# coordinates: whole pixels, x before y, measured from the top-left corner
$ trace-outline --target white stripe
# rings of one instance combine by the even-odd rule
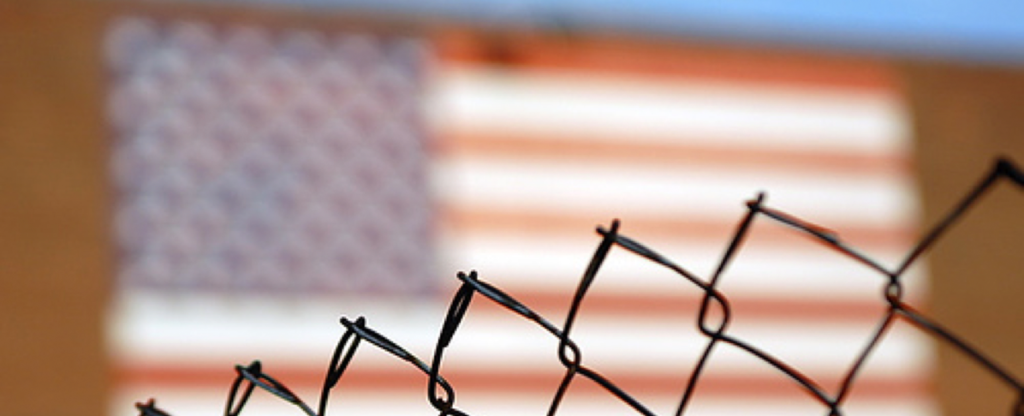
[[[437,160],[433,167],[435,193],[443,203],[465,207],[490,207],[508,210],[533,210],[570,214],[574,212],[601,214],[626,220],[632,216],[697,216],[713,219],[739,220],[746,212],[745,201],[755,198],[758,192],[767,191],[766,204],[822,224],[867,224],[893,227],[908,223],[917,210],[909,179],[887,175],[842,175],[825,172],[819,175],[791,174],[774,171],[747,171],[724,168],[714,169],[664,168],[649,166],[632,166],[626,169],[571,162],[562,163],[495,157],[453,158]]]
[[[583,363],[600,371],[639,371],[654,375],[687,375],[692,369],[709,339],[697,332],[693,318],[688,316],[677,319],[647,318],[640,320],[617,318],[603,318],[598,321],[581,317],[571,335],[584,355]],[[844,374],[866,343],[874,324],[854,326],[831,324],[779,324],[751,317],[737,317],[727,333],[749,342],[758,348],[794,365],[812,376],[836,376]],[[490,370],[519,372],[543,369],[556,372],[562,368],[557,359],[557,339],[537,328],[516,324],[498,325],[496,321],[484,318],[467,321],[457,334],[445,363],[447,370],[486,368]],[[871,365],[861,374],[870,375],[897,375],[912,374],[927,368],[930,353],[924,346],[923,335],[913,330],[890,332],[878,350],[871,355]],[[738,348],[721,344],[710,358],[717,373],[778,375],[775,369]]]
[[[427,108],[434,124],[443,131],[467,127],[532,134],[567,133],[604,141],[628,142],[638,140],[674,143],[701,141],[720,146],[733,146],[902,154],[906,152],[907,125],[902,105],[892,94],[844,89],[777,87],[767,85],[755,87],[703,80],[676,84],[619,76],[606,76],[554,71],[533,71],[529,74],[479,69],[442,71],[428,96]]]
[[[784,416],[820,415],[828,413],[827,408],[809,399],[805,401],[779,400],[745,400],[739,398],[735,400],[713,400],[705,401],[695,400],[692,406],[688,407],[686,416],[732,416],[739,415]],[[843,406],[843,414],[858,415],[887,416],[922,416],[939,414],[936,404],[930,400],[914,399],[901,399],[903,400],[853,401],[848,405]]]
[[[365,315],[371,328],[382,322],[398,322],[402,325],[395,337],[413,336],[425,339],[436,336],[435,332],[444,318],[444,300],[422,297],[414,300],[364,296],[316,298],[309,296],[294,299],[248,295],[225,296],[214,294],[190,293],[185,297],[147,291],[122,292],[116,300],[109,322],[108,342],[121,363],[166,363],[180,362],[217,366],[245,364],[254,359],[307,362],[315,361],[325,368],[335,345],[345,329],[339,322],[339,318],[346,317],[352,321]]]
[[[133,301],[119,324],[117,344],[124,363],[141,362],[221,366],[229,373],[232,366],[260,358],[272,374],[272,368],[295,366],[318,369],[325,367],[344,328],[328,317],[338,315],[327,303],[298,315],[272,307],[258,308],[256,303],[230,313],[222,310],[213,315],[207,306],[187,303],[172,306],[158,297],[148,297],[148,302]],[[657,374],[687,374],[709,339],[696,331],[694,315],[675,317],[651,316],[639,320],[614,317],[596,319],[580,318],[571,336],[581,348],[586,364],[609,371],[626,370]],[[471,306],[446,355],[445,370],[486,370],[500,372],[558,371],[557,339],[529,321],[505,309],[481,308]],[[837,375],[845,371],[867,340],[876,323],[846,324],[820,323],[776,323],[753,316],[735,316],[728,332],[815,375]],[[440,328],[441,305],[422,307],[422,313],[411,314],[395,313],[393,305],[362,308],[368,319],[367,325],[426,361],[430,359]],[[873,354],[865,374],[882,375],[912,374],[926,369],[931,355],[919,331],[896,327]],[[724,345],[713,355],[716,371],[773,374],[774,370],[740,350]],[[364,342],[353,362],[359,365],[387,368],[404,367],[408,364]],[[546,318],[560,328],[562,316]],[[481,297],[473,304],[491,301]]]
[[[813,253],[803,250],[788,250],[784,247],[748,246],[740,249],[721,278],[719,287],[725,295],[794,296],[809,296],[828,299],[878,299],[887,279],[880,273],[846,257],[840,257],[824,247]],[[599,238],[520,238],[479,233],[461,233],[443,241],[444,257],[440,267],[445,270],[478,271],[482,279],[509,290],[528,288],[570,293],[583,273],[599,242]],[[668,269],[620,248],[614,248],[600,270],[595,285],[620,292],[651,294],[670,290],[699,294],[698,288]],[[706,282],[724,253],[726,241],[719,245],[640,241]],[[917,298],[923,294],[924,265],[907,270],[903,278],[906,296]],[[871,253],[883,257],[899,257],[903,253]]]

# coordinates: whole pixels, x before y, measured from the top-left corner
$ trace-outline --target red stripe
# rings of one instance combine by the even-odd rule
[[[608,224],[612,219],[598,213],[576,212],[565,214],[550,212],[472,208],[448,205],[438,211],[438,220],[443,227],[456,235],[475,230],[485,230],[508,236],[527,236],[539,239],[555,235],[580,236],[593,231],[596,226]],[[670,218],[637,217],[622,220],[622,234],[641,240],[702,242],[714,246],[724,246],[734,234],[740,218],[735,221],[712,221],[679,216]],[[860,249],[904,251],[910,249],[916,232],[909,226],[899,228],[849,224],[829,231],[838,235],[841,240],[853,247]],[[762,217],[764,222],[755,223],[748,236],[748,245],[781,244],[796,250],[808,250],[813,254],[823,242],[809,234],[787,226],[769,226],[770,219]]]
[[[716,166],[742,167],[757,170],[812,172],[828,171],[837,173],[906,176],[911,175],[911,159],[904,155],[890,154],[854,154],[838,151],[820,151],[777,149],[755,149],[738,146],[717,147],[710,145],[652,143],[636,140],[625,143],[613,143],[581,137],[560,136],[556,137],[491,130],[480,131],[471,127],[453,126],[445,129],[433,146],[442,155],[473,157],[484,155],[495,155],[536,160],[583,161],[601,165],[650,164],[687,167]]]
[[[491,393],[511,393],[545,395],[553,394],[565,370],[555,361],[550,370],[523,372],[504,372],[485,369],[469,371],[444,371],[442,375],[452,384],[458,394]],[[233,368],[219,368],[147,365],[115,368],[115,381],[117,385],[146,385],[168,388],[224,388],[225,395],[235,375]],[[808,395],[782,374],[755,375],[721,374],[709,370],[699,378],[697,393],[703,397],[712,396],[758,400],[799,397]],[[353,363],[336,389],[340,391],[386,391],[395,395],[414,394],[417,390],[425,392],[426,376],[411,368],[369,368]],[[922,397],[927,395],[929,387],[925,379],[909,375],[893,377],[862,377],[856,380],[853,392],[858,398],[880,400]],[[602,374],[620,387],[639,396],[680,396],[691,371],[685,368],[680,375],[657,375],[638,373],[614,373]],[[316,391],[322,384],[327,370],[278,366],[264,362],[264,371],[294,391]],[[575,380],[572,391],[578,393],[601,392],[593,383],[581,377]],[[818,383],[829,392],[835,392],[842,380],[839,376],[817,378]]]
[[[894,91],[899,87],[895,70],[882,61],[846,56],[801,53],[790,51],[700,46],[676,41],[664,41],[592,34],[585,37],[567,37],[550,34],[511,32],[483,34],[478,31],[448,30],[437,36],[437,49],[443,65],[497,65],[511,67],[518,72],[540,69],[551,69],[653,78],[699,78],[734,82],[815,87],[835,87],[881,91]]]
[[[866,299],[860,300],[775,297],[733,296],[725,293],[733,319],[765,321],[776,323],[794,322],[805,323],[834,323],[838,325],[878,322],[888,310],[880,288],[878,299]],[[685,296],[674,293],[650,294],[610,293],[598,290],[588,292],[581,306],[585,316],[649,317],[658,316],[696,324],[696,317],[702,302],[702,297],[695,289]],[[506,293],[536,312],[547,317],[563,317],[571,304],[573,293],[557,293],[523,290],[506,290]],[[488,300],[473,302],[474,313],[493,312],[505,312],[497,303]],[[715,312],[720,308],[716,305],[711,305]]]

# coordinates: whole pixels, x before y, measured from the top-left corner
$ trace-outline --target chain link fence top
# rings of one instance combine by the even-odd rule
[[[474,298],[496,303],[511,313],[539,327],[557,341],[556,355],[565,372],[553,394],[546,414],[555,415],[570,386],[581,378],[591,381],[641,415],[656,415],[642,401],[584,362],[584,349],[573,340],[573,328],[591,285],[600,277],[602,264],[612,250],[624,250],[675,273],[679,278],[679,284],[696,287],[703,293],[695,325],[706,340],[698,360],[688,375],[674,414],[684,415],[717,346],[731,346],[767,364],[820,403],[823,414],[844,415],[844,403],[857,383],[858,374],[878,345],[885,341],[887,332],[898,319],[908,322],[939,341],[954,348],[1015,392],[1018,400],[1009,406],[1009,415],[1024,416],[1024,385],[1019,378],[984,353],[907,302],[902,279],[906,270],[915,263],[973,206],[979,203],[985,193],[1001,182],[1008,182],[1019,190],[1024,187],[1024,173],[1010,160],[1000,158],[986,175],[942,218],[926,232],[895,267],[887,267],[844,241],[837,233],[799,218],[769,205],[765,193],[746,203],[747,213],[739,222],[713,273],[709,276],[700,276],[640,242],[620,233],[618,220],[597,229],[600,241],[574,293],[565,321],[559,326],[474,272],[458,273],[459,286],[451,300],[429,362],[422,360],[368,325],[366,318],[340,318],[345,330],[330,359],[318,401],[313,406],[300,398],[283,383],[265,372],[260,361],[234,367],[237,374],[230,387],[224,416],[242,415],[248,400],[255,390],[262,390],[296,406],[308,416],[326,416],[329,399],[364,341],[421,371],[427,382],[426,398],[438,415],[468,415],[457,406],[456,387],[444,377],[443,365],[446,349],[457,334]],[[732,312],[727,294],[720,289],[723,273],[734,259],[742,255],[744,241],[754,221],[769,221],[782,224],[875,271],[884,285],[879,297],[886,310],[858,355],[853,358],[837,388],[827,389],[803,372],[760,346],[730,332]],[[140,416],[169,416],[151,400],[136,405]]]

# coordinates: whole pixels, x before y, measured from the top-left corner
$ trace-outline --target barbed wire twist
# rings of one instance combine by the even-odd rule
[[[861,369],[897,319],[901,318],[955,348],[1017,393],[1017,400],[1011,411],[1011,416],[1024,416],[1024,385],[1021,380],[975,347],[904,301],[903,273],[990,189],[1003,179],[1024,190],[1024,173],[1008,159],[998,159],[987,175],[918,242],[895,268],[889,269],[844,242],[836,233],[766,205],[764,192],[747,203],[747,210],[711,277],[705,280],[643,244],[619,233],[619,220],[614,220],[608,228],[598,227],[597,232],[602,238],[576,288],[564,324],[559,327],[497,287],[480,279],[476,272],[459,272],[456,276],[461,283],[449,304],[429,365],[387,337],[367,326],[364,316],[352,321],[343,316],[339,321],[346,329],[333,352],[316,410],[307,404],[283,384],[264,372],[260,361],[234,367],[237,374],[231,385],[224,416],[239,416],[256,387],[300,408],[308,416],[326,416],[330,393],[343,376],[363,340],[415,367],[427,377],[427,400],[440,416],[469,416],[456,408],[456,389],[440,374],[445,351],[455,336],[475,296],[479,294],[538,326],[558,340],[557,356],[565,371],[548,408],[547,416],[556,415],[569,387],[578,376],[592,381],[642,415],[655,416],[654,412],[603,375],[583,364],[581,348],[572,340],[571,333],[580,308],[603,263],[613,248],[618,247],[667,268],[704,292],[697,315],[697,328],[708,340],[687,380],[675,412],[676,416],[684,415],[715,347],[721,343],[731,345],[765,362],[790,379],[826,408],[829,416],[842,416],[842,408]],[[739,251],[753,223],[759,216],[791,227],[881,274],[886,279],[882,296],[888,307],[868,343],[854,359],[835,392],[831,393],[798,369],[752,344],[727,332],[733,314],[728,298],[717,289],[722,274]],[[136,404],[140,416],[170,416],[151,400]],[[721,311],[717,322],[710,322],[712,308]]]

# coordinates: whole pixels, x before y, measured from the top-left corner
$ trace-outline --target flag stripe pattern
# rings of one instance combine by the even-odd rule
[[[703,279],[710,279],[747,208],[745,204],[763,193],[765,204],[830,230],[882,263],[895,265],[914,243],[916,207],[907,116],[895,77],[884,64],[867,60],[692,46],[615,38],[510,35],[496,39],[455,30],[429,34],[433,55],[421,99],[429,136],[429,190],[434,206],[435,270],[440,291],[413,299],[363,295],[230,297],[212,293],[181,297],[149,292],[123,298],[114,339],[119,356],[120,401],[153,396],[176,415],[208,413],[220,407],[234,373],[222,363],[262,359],[266,370],[312,402],[340,332],[336,316],[366,316],[368,325],[428,362],[449,300],[457,284],[455,272],[471,270],[554,323],[564,322],[577,284],[601,238],[594,229],[621,219],[621,233],[654,249]],[[885,277],[788,226],[760,217],[717,286],[732,304],[729,332],[799,369],[828,391],[834,393],[885,314]],[[596,369],[658,414],[673,414],[708,338],[696,328],[703,291],[671,271],[614,247],[584,300],[572,334],[588,367]],[[475,415],[544,415],[565,369],[558,361],[558,340],[512,312],[481,297],[473,301],[447,352],[441,372],[457,391],[456,407]],[[821,415],[828,410],[776,369],[744,351],[720,345],[712,353],[686,415]],[[936,415],[928,380],[932,357],[928,337],[898,322],[868,359],[843,407],[846,415]],[[431,414],[423,375],[383,351],[363,347],[332,397],[332,413]],[[591,382],[576,380],[558,413],[569,415],[622,415],[636,412]],[[910,269],[905,277],[908,302],[927,300],[927,269]],[[263,415],[283,411],[282,404],[256,397],[246,414]]]

